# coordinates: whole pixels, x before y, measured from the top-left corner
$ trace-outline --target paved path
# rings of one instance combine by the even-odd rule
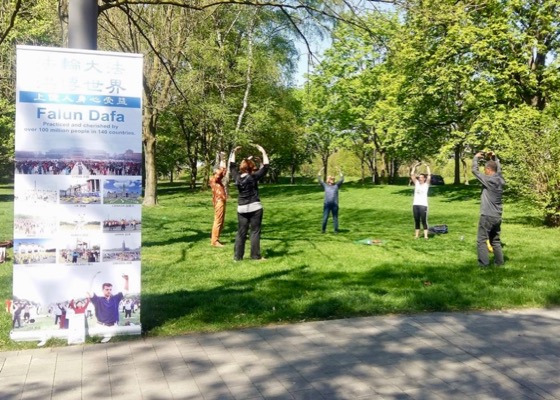
[[[208,334],[195,334],[176,337],[140,339],[124,342],[30,350],[0,353],[0,399],[132,399],[162,400],[171,399],[478,399],[560,399],[560,309],[532,309],[519,311],[474,313],[439,313],[408,316],[371,317],[306,323]]]

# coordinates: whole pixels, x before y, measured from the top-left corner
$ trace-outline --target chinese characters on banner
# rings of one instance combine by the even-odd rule
[[[14,209],[13,325],[10,337],[15,340],[44,340],[50,337],[68,338],[69,343],[83,342],[84,335],[108,337],[119,334],[140,334],[141,237],[142,113],[142,55],[26,46],[17,46],[17,62]]]

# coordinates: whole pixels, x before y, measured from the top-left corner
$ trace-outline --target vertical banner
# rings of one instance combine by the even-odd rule
[[[142,55],[26,46],[17,46],[17,62],[14,209],[13,325],[10,337],[15,340],[44,340],[51,337],[68,338],[69,343],[82,343],[87,335],[109,337],[120,334],[140,334],[141,245],[142,105]]]

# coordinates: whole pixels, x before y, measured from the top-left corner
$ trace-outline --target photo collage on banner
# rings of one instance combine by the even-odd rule
[[[69,343],[79,343],[85,341],[85,335],[109,337],[120,334],[140,334],[141,244],[142,220],[141,213],[142,191],[142,55],[70,49],[17,46],[17,85],[14,202],[14,237],[13,298],[10,305],[13,317],[11,338],[15,340],[44,340],[51,337],[68,338]]]

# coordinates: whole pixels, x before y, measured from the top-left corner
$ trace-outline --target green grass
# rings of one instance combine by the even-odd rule
[[[209,235],[213,216],[210,192],[191,192],[182,184],[160,184],[158,207],[143,208],[142,293],[142,324],[146,336],[175,335],[190,332],[215,331],[273,324],[379,314],[546,307],[560,304],[559,269],[560,249],[560,230],[541,227],[537,216],[520,203],[508,202],[505,208],[502,237],[505,247],[506,267],[481,270],[477,267],[475,238],[478,219],[479,185],[435,187],[431,188],[429,223],[448,224],[450,233],[427,240],[413,240],[412,201],[412,186],[365,186],[351,182],[344,184],[340,196],[340,234],[320,234],[323,192],[317,184],[283,185],[262,185],[260,194],[265,208],[264,215],[262,247],[266,261],[232,261],[236,225],[235,198],[228,202],[226,225],[222,239],[226,248],[211,248]],[[12,204],[11,187],[1,186],[0,191],[0,240],[11,237]],[[3,311],[0,315],[0,350],[23,348],[32,344],[14,343],[9,340],[10,316]],[[11,263],[0,264],[0,293],[3,299],[11,297]],[[382,245],[370,246],[354,243],[365,238],[384,240]]]

